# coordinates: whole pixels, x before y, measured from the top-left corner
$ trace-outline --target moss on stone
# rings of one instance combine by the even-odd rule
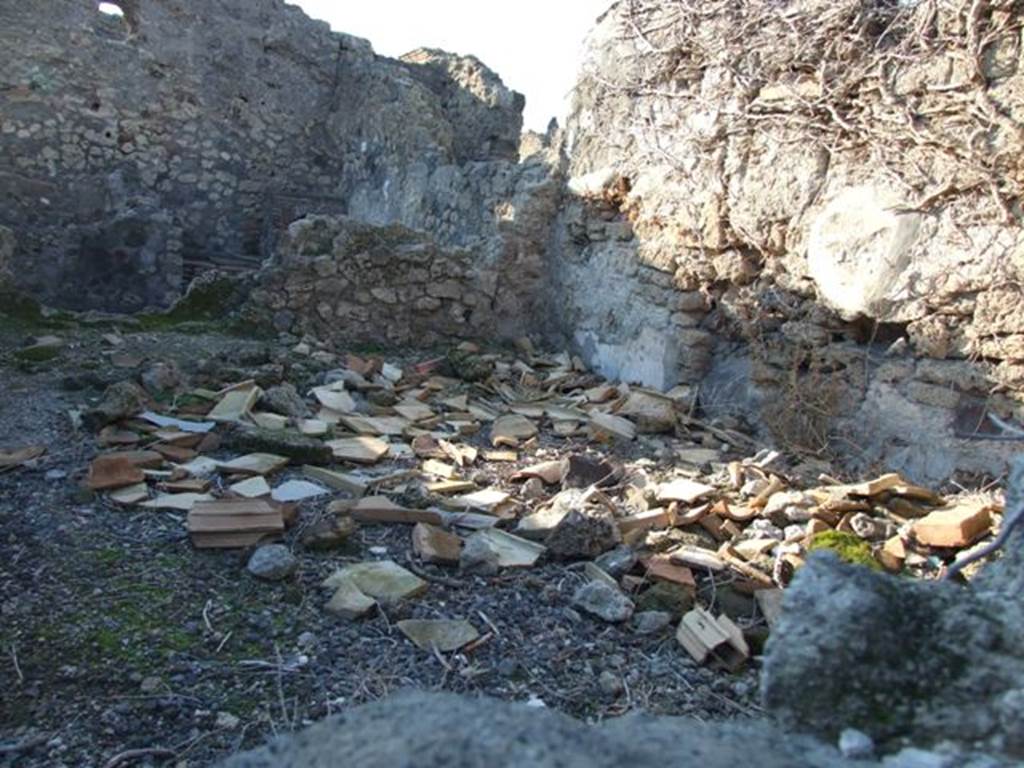
[[[382,226],[367,226],[351,234],[344,248],[344,255],[349,256],[365,253],[374,253],[384,251],[389,251],[400,245],[420,239],[415,232],[401,225],[393,224]]]
[[[186,294],[167,311],[160,313],[145,313],[135,316],[142,330],[155,331],[172,329],[198,333],[214,330],[223,330],[212,323],[225,320],[238,305],[240,283],[231,277],[221,276],[194,283]]]
[[[225,449],[242,453],[268,453],[286,457],[296,464],[329,464],[334,460],[332,450],[322,441],[301,434],[292,430],[267,430],[262,428],[236,426],[224,432],[222,445]]]
[[[661,611],[671,614],[674,620],[680,619],[684,613],[690,610],[694,604],[694,598],[690,591],[681,585],[660,581],[655,583],[641,594],[637,600],[637,611]]]
[[[31,346],[16,350],[13,353],[14,358],[23,362],[37,363],[48,362],[60,356],[61,348],[58,346],[40,345],[42,346]]]
[[[74,325],[75,319],[71,313],[47,309],[37,300],[19,291],[8,288],[0,288],[0,319],[28,330],[39,329],[56,330],[65,329]]]
[[[835,552],[840,559],[851,564],[863,566],[876,571],[881,571],[882,567],[873,556],[870,544],[853,534],[837,531],[823,531],[814,536],[808,549],[809,551],[828,550]]]

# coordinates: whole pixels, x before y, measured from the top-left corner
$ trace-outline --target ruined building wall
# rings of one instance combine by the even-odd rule
[[[515,335],[532,330],[569,343],[604,374],[659,387],[688,386],[709,415],[753,421],[781,446],[902,468],[921,480],[943,478],[955,469],[997,470],[1014,443],[996,440],[990,414],[1019,423],[1024,415],[1024,322],[1019,300],[1024,251],[1019,200],[1024,183],[1022,0],[942,6],[874,0],[804,0],[789,2],[710,0],[698,5],[622,0],[595,27],[560,154],[534,136],[518,163],[523,101],[478,60],[421,48],[396,61],[375,55],[368,42],[336,33],[280,0],[122,0],[123,19],[100,14],[94,0],[0,3],[0,277],[57,306],[129,311],[171,303],[194,274],[208,267],[259,272],[248,307],[279,330],[344,339],[408,340]],[[350,234],[366,224],[381,227],[385,243]]]
[[[864,463],[883,462],[923,478],[944,478],[953,468],[998,470],[1012,443],[962,437],[998,432],[987,413],[1019,421],[1024,414],[1024,330],[1020,281],[1024,258],[1019,196],[1024,178],[1024,51],[1019,24],[1022,3],[1000,0],[971,15],[971,5],[850,0],[682,4],[621,0],[605,16],[592,33],[567,132],[571,201],[563,211],[564,232],[554,264],[565,334],[592,363],[609,373],[664,387],[680,381],[696,388],[707,411],[750,417],[784,446],[840,452]]]
[[[283,229],[306,213],[347,215],[379,224],[397,223],[430,231],[442,245],[473,250],[483,272],[497,272],[522,281],[526,262],[540,262],[533,244],[518,232],[515,215],[530,208],[535,191],[547,195],[549,176],[539,165],[520,171],[515,167],[523,101],[477,60],[420,50],[407,63],[376,56],[366,41],[335,33],[280,0],[123,0],[124,18],[102,14],[93,0],[35,0],[0,5],[0,189],[0,224],[13,231],[17,245],[9,265],[17,286],[62,307],[131,311],[171,303],[193,275],[205,268],[252,269],[272,255]]]
[[[477,256],[472,250],[439,246],[430,235],[397,225],[381,227],[346,217],[313,215],[294,222],[280,240],[276,261],[251,277],[252,287],[242,313],[244,322],[312,336],[325,341],[377,345],[382,344],[427,346],[464,338],[483,338],[502,333],[502,316],[494,312],[498,287],[498,272],[480,270]]]

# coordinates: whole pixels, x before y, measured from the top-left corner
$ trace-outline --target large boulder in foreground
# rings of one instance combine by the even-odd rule
[[[536,768],[601,768],[687,766],[730,768],[748,764],[755,754],[759,768],[794,766],[839,768],[866,764],[844,761],[836,749],[817,743],[811,738],[779,733],[766,722],[726,723],[710,726],[691,719],[638,715],[606,721],[599,726],[588,726],[559,712],[486,698],[463,697],[450,694],[409,692],[350,710],[346,714],[326,720],[294,736],[279,739],[267,747],[228,760],[223,768],[316,768],[353,765],[362,768],[392,768],[399,765],[420,768],[493,768],[529,766]]]
[[[785,594],[783,614],[767,645],[762,684],[766,708],[789,724],[833,736],[846,727],[856,727],[876,737],[912,736],[916,743],[945,741],[982,742],[1016,757],[1024,757],[1024,664],[1024,536],[1018,530],[1007,542],[1005,555],[966,587],[951,582],[923,583],[881,575],[861,567],[844,564],[829,553],[813,554]],[[1007,497],[1007,516],[1021,505],[1024,480],[1024,461],[1017,460]]]

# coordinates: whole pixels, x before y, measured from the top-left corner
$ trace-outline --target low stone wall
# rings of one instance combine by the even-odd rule
[[[496,322],[493,306],[497,282],[495,272],[481,271],[472,251],[440,248],[431,238],[399,226],[377,227],[342,217],[311,216],[291,224],[273,263],[254,276],[255,287],[242,314],[249,320],[297,335],[309,333],[319,339],[346,344],[388,344],[424,346],[461,338],[484,338],[495,332]]]

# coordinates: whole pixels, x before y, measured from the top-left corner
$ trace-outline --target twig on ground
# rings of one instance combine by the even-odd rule
[[[438,660],[444,668],[449,673],[453,671],[453,669],[449,663],[445,659],[438,649],[436,645],[432,644],[431,646],[433,654]]]
[[[28,751],[44,744],[51,738],[52,734],[44,733],[29,737],[13,744],[5,745],[0,745],[0,755],[13,755],[21,752]]]
[[[466,586],[465,582],[459,580],[430,573],[410,561],[406,566],[411,572],[423,579],[444,586],[455,589],[460,589]]]
[[[204,606],[202,613],[203,621],[207,629],[211,634],[215,634],[215,631],[209,619],[209,611],[212,606],[212,600],[207,600]]]
[[[492,631],[496,637],[500,637],[501,634],[498,628],[483,610],[478,610],[478,614],[480,617],[488,626]]]
[[[22,670],[21,670],[17,654],[17,647],[13,642],[10,647],[10,653],[14,669],[18,678],[19,685],[23,684],[25,679]]]
[[[233,635],[233,630],[227,633],[220,642],[216,648],[215,653],[219,653],[230,639]]]
[[[177,754],[172,750],[167,748],[153,747],[127,750],[113,756],[108,762],[104,764],[104,768],[117,768],[122,765],[144,758],[149,757],[170,758]]]
[[[1002,525],[998,535],[987,545],[950,565],[942,580],[950,580],[971,564],[979,561],[995,553],[1003,547],[1024,518],[1024,457],[1018,457],[1014,462],[1007,487],[1007,500]]]

